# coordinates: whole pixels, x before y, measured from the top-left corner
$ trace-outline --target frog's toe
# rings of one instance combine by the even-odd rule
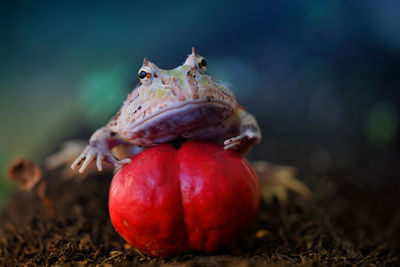
[[[238,137],[231,138],[224,141],[224,145],[226,146],[234,144],[239,144],[241,142],[241,138],[240,136],[236,136]]]
[[[239,147],[242,141],[242,137],[240,136],[236,136],[238,137],[231,138],[224,141],[224,149],[227,150],[231,149],[235,149]]]
[[[84,161],[83,161],[82,165],[79,170],[79,173],[83,173],[89,165],[91,163],[92,163],[96,156],[96,153],[95,153],[91,151],[89,151],[85,157]]]
[[[86,156],[85,153],[81,153],[79,157],[72,163],[71,168],[71,169],[75,170],[76,167],[81,164],[83,160],[84,160]]]
[[[128,159],[120,160],[119,162],[124,165],[125,164],[132,162],[131,161],[131,159],[127,158]]]
[[[118,160],[112,155],[110,154],[106,156],[107,160],[108,161],[116,167],[119,167],[124,165],[132,161],[128,158],[122,160]]]
[[[231,144],[227,144],[224,146],[224,150],[233,150],[239,147],[240,144],[238,143],[229,143]]]
[[[73,170],[78,166],[80,165],[79,172],[82,173],[83,173],[88,166],[95,158],[97,154],[97,153],[96,149],[90,146],[87,146],[77,159],[72,163],[71,167]]]
[[[101,153],[99,152],[97,153],[96,164],[98,171],[102,171],[103,167],[102,169],[102,163],[104,159],[105,156]]]
[[[127,158],[128,159],[118,160],[117,163],[118,165],[116,166],[120,167],[131,162],[131,159]]]
[[[251,134],[242,134],[238,136],[224,141],[224,148],[225,150],[229,150],[230,149],[239,151],[246,152],[256,140],[255,136]]]

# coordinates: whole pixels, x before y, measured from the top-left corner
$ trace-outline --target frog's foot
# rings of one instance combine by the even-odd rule
[[[71,165],[80,155],[82,151],[86,148],[87,144],[87,140],[70,140],[63,143],[60,150],[49,156],[45,159],[44,165],[47,170],[54,170],[59,168],[61,172],[61,177],[68,179],[73,179],[71,178],[82,180],[92,175],[96,175],[98,172],[96,166],[92,165],[89,165],[83,174],[79,174],[79,173],[71,169]],[[138,146],[134,146],[123,144],[118,145],[112,149],[112,153],[115,157],[120,159],[124,158],[128,158],[141,152],[145,149]],[[114,170],[114,166],[110,164],[103,165],[103,171],[111,172]]]
[[[76,179],[81,181],[90,176],[98,173],[96,166],[90,166],[86,169],[84,174],[80,174],[77,172],[71,169],[71,165],[80,154],[84,150],[87,145],[87,140],[70,140],[62,143],[60,150],[50,155],[46,158],[44,162],[44,166],[46,170],[52,170],[59,169],[61,177],[65,179]],[[111,172],[113,169],[112,165],[103,166],[103,171],[105,170]]]
[[[72,163],[71,168],[74,169],[78,166],[80,166],[79,171],[82,174],[88,166],[95,160],[98,171],[102,171],[102,162],[105,160],[111,163],[116,167],[119,167],[131,161],[130,159],[117,160],[111,153],[109,149],[106,148],[106,146],[98,146],[91,144],[93,145],[87,145],[84,150],[76,160]]]
[[[259,140],[256,135],[252,132],[248,132],[246,131],[238,136],[228,139],[224,141],[224,149],[227,150],[235,150],[241,153],[244,153],[248,151],[255,143],[259,141]]]
[[[265,161],[256,161],[252,163],[252,164],[258,175],[260,180],[261,194],[263,200],[267,203],[271,203],[275,198],[281,203],[285,203],[288,198],[288,190],[293,191],[299,194],[303,197],[307,199],[311,197],[311,192],[309,188],[303,183],[295,178],[297,170],[293,167],[272,164]]]

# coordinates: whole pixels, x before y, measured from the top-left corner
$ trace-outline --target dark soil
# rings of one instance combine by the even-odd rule
[[[57,172],[45,173],[45,179],[48,183],[47,193],[51,203],[45,202],[34,192],[15,194],[6,206],[0,218],[0,266],[77,264],[90,265],[120,264],[130,266],[134,264],[147,264],[152,266],[169,264],[193,266],[251,266],[263,264],[277,264],[368,265],[400,265],[400,187],[397,179],[398,159],[390,157],[362,160],[353,160],[350,166],[333,162],[328,169],[318,171],[305,164],[301,165],[302,153],[298,153],[299,160],[294,163],[300,166],[300,177],[313,189],[313,198],[307,201],[293,194],[286,206],[276,204],[261,204],[259,215],[252,225],[225,249],[213,255],[207,255],[195,252],[186,254],[170,259],[157,259],[148,257],[128,245],[113,229],[108,214],[107,200],[111,174],[91,177],[82,182],[61,180]]]

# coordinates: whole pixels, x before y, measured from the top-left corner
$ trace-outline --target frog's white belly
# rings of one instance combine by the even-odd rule
[[[229,131],[230,127],[226,122],[229,117],[234,113],[234,106],[213,102],[206,103],[189,103],[176,109],[170,110],[160,114],[140,123],[132,129],[128,129],[121,127],[120,133],[122,137],[131,142],[138,145],[149,145],[167,142],[172,140],[181,138],[194,139],[208,139],[220,136]]]

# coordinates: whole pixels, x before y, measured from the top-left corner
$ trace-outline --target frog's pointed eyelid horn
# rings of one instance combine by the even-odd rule
[[[193,46],[192,49],[192,54],[193,54],[197,56],[198,54],[195,48]]]
[[[149,59],[148,58],[144,58],[143,62],[143,66],[148,66],[149,62]]]

